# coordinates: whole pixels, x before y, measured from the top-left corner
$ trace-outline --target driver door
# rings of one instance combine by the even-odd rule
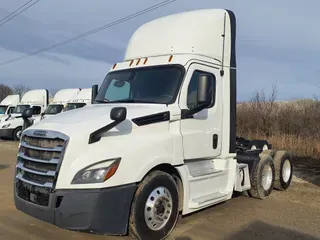
[[[181,132],[183,140],[183,152],[185,161],[191,160],[212,159],[220,155],[221,153],[221,142],[222,138],[221,134],[222,120],[222,108],[221,85],[219,69],[197,63],[193,63],[189,67],[181,93],[179,104],[181,109],[191,109],[197,105],[198,76],[202,73],[209,74],[212,81],[210,85],[211,89],[212,99],[211,105],[208,107],[188,118],[181,120]]]

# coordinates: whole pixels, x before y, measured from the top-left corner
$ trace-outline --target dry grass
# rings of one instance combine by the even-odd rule
[[[248,136],[249,139],[266,139],[270,142],[272,143],[274,149],[283,149],[287,150],[291,152],[296,156],[301,157],[308,157],[316,159],[320,159],[320,145],[319,140],[310,138],[310,139],[299,137],[292,135],[279,135],[281,134],[275,135],[269,136],[269,137],[257,134],[253,134]]]
[[[270,97],[266,97],[264,92],[256,92],[253,99],[251,101],[239,104],[237,108],[237,135],[251,139],[265,139],[272,143],[273,147],[276,149],[285,149],[290,151],[295,155],[301,157],[316,158],[320,159],[320,101],[316,99],[310,100],[302,100],[291,102],[276,102],[275,87]]]

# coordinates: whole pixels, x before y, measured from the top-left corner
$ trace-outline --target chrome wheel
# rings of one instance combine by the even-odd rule
[[[145,205],[144,215],[146,224],[150,229],[155,231],[159,230],[165,226],[169,219],[171,215],[172,211],[172,197],[168,189],[164,187],[159,187],[155,189],[154,189],[148,197],[147,201]]]
[[[18,130],[20,131],[17,131],[16,136],[18,140],[19,138],[19,141],[21,136],[22,130]]]
[[[271,166],[269,165],[265,165],[263,169],[262,176],[262,186],[265,191],[269,190],[272,184],[273,175]]]
[[[286,159],[283,164],[282,171],[282,177],[284,182],[287,183],[289,181],[291,174],[291,164],[289,160],[287,159]]]

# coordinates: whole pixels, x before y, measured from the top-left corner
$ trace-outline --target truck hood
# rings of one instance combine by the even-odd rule
[[[127,122],[133,118],[140,117],[161,112],[168,111],[168,107],[166,105],[158,104],[130,104],[118,103],[116,104],[96,104],[81,108],[61,113],[45,119],[31,126],[29,129],[51,130],[60,132],[72,137],[88,135],[112,122],[110,118],[110,113],[112,108],[117,107],[127,107],[127,117],[125,122]],[[136,126],[130,121],[129,124],[124,124],[128,127],[133,128]]]

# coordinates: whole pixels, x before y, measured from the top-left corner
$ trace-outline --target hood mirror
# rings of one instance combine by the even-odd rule
[[[125,120],[127,115],[127,109],[124,107],[116,107],[112,108],[112,109],[110,113],[110,116],[111,120],[115,121],[116,122],[121,122]]]

